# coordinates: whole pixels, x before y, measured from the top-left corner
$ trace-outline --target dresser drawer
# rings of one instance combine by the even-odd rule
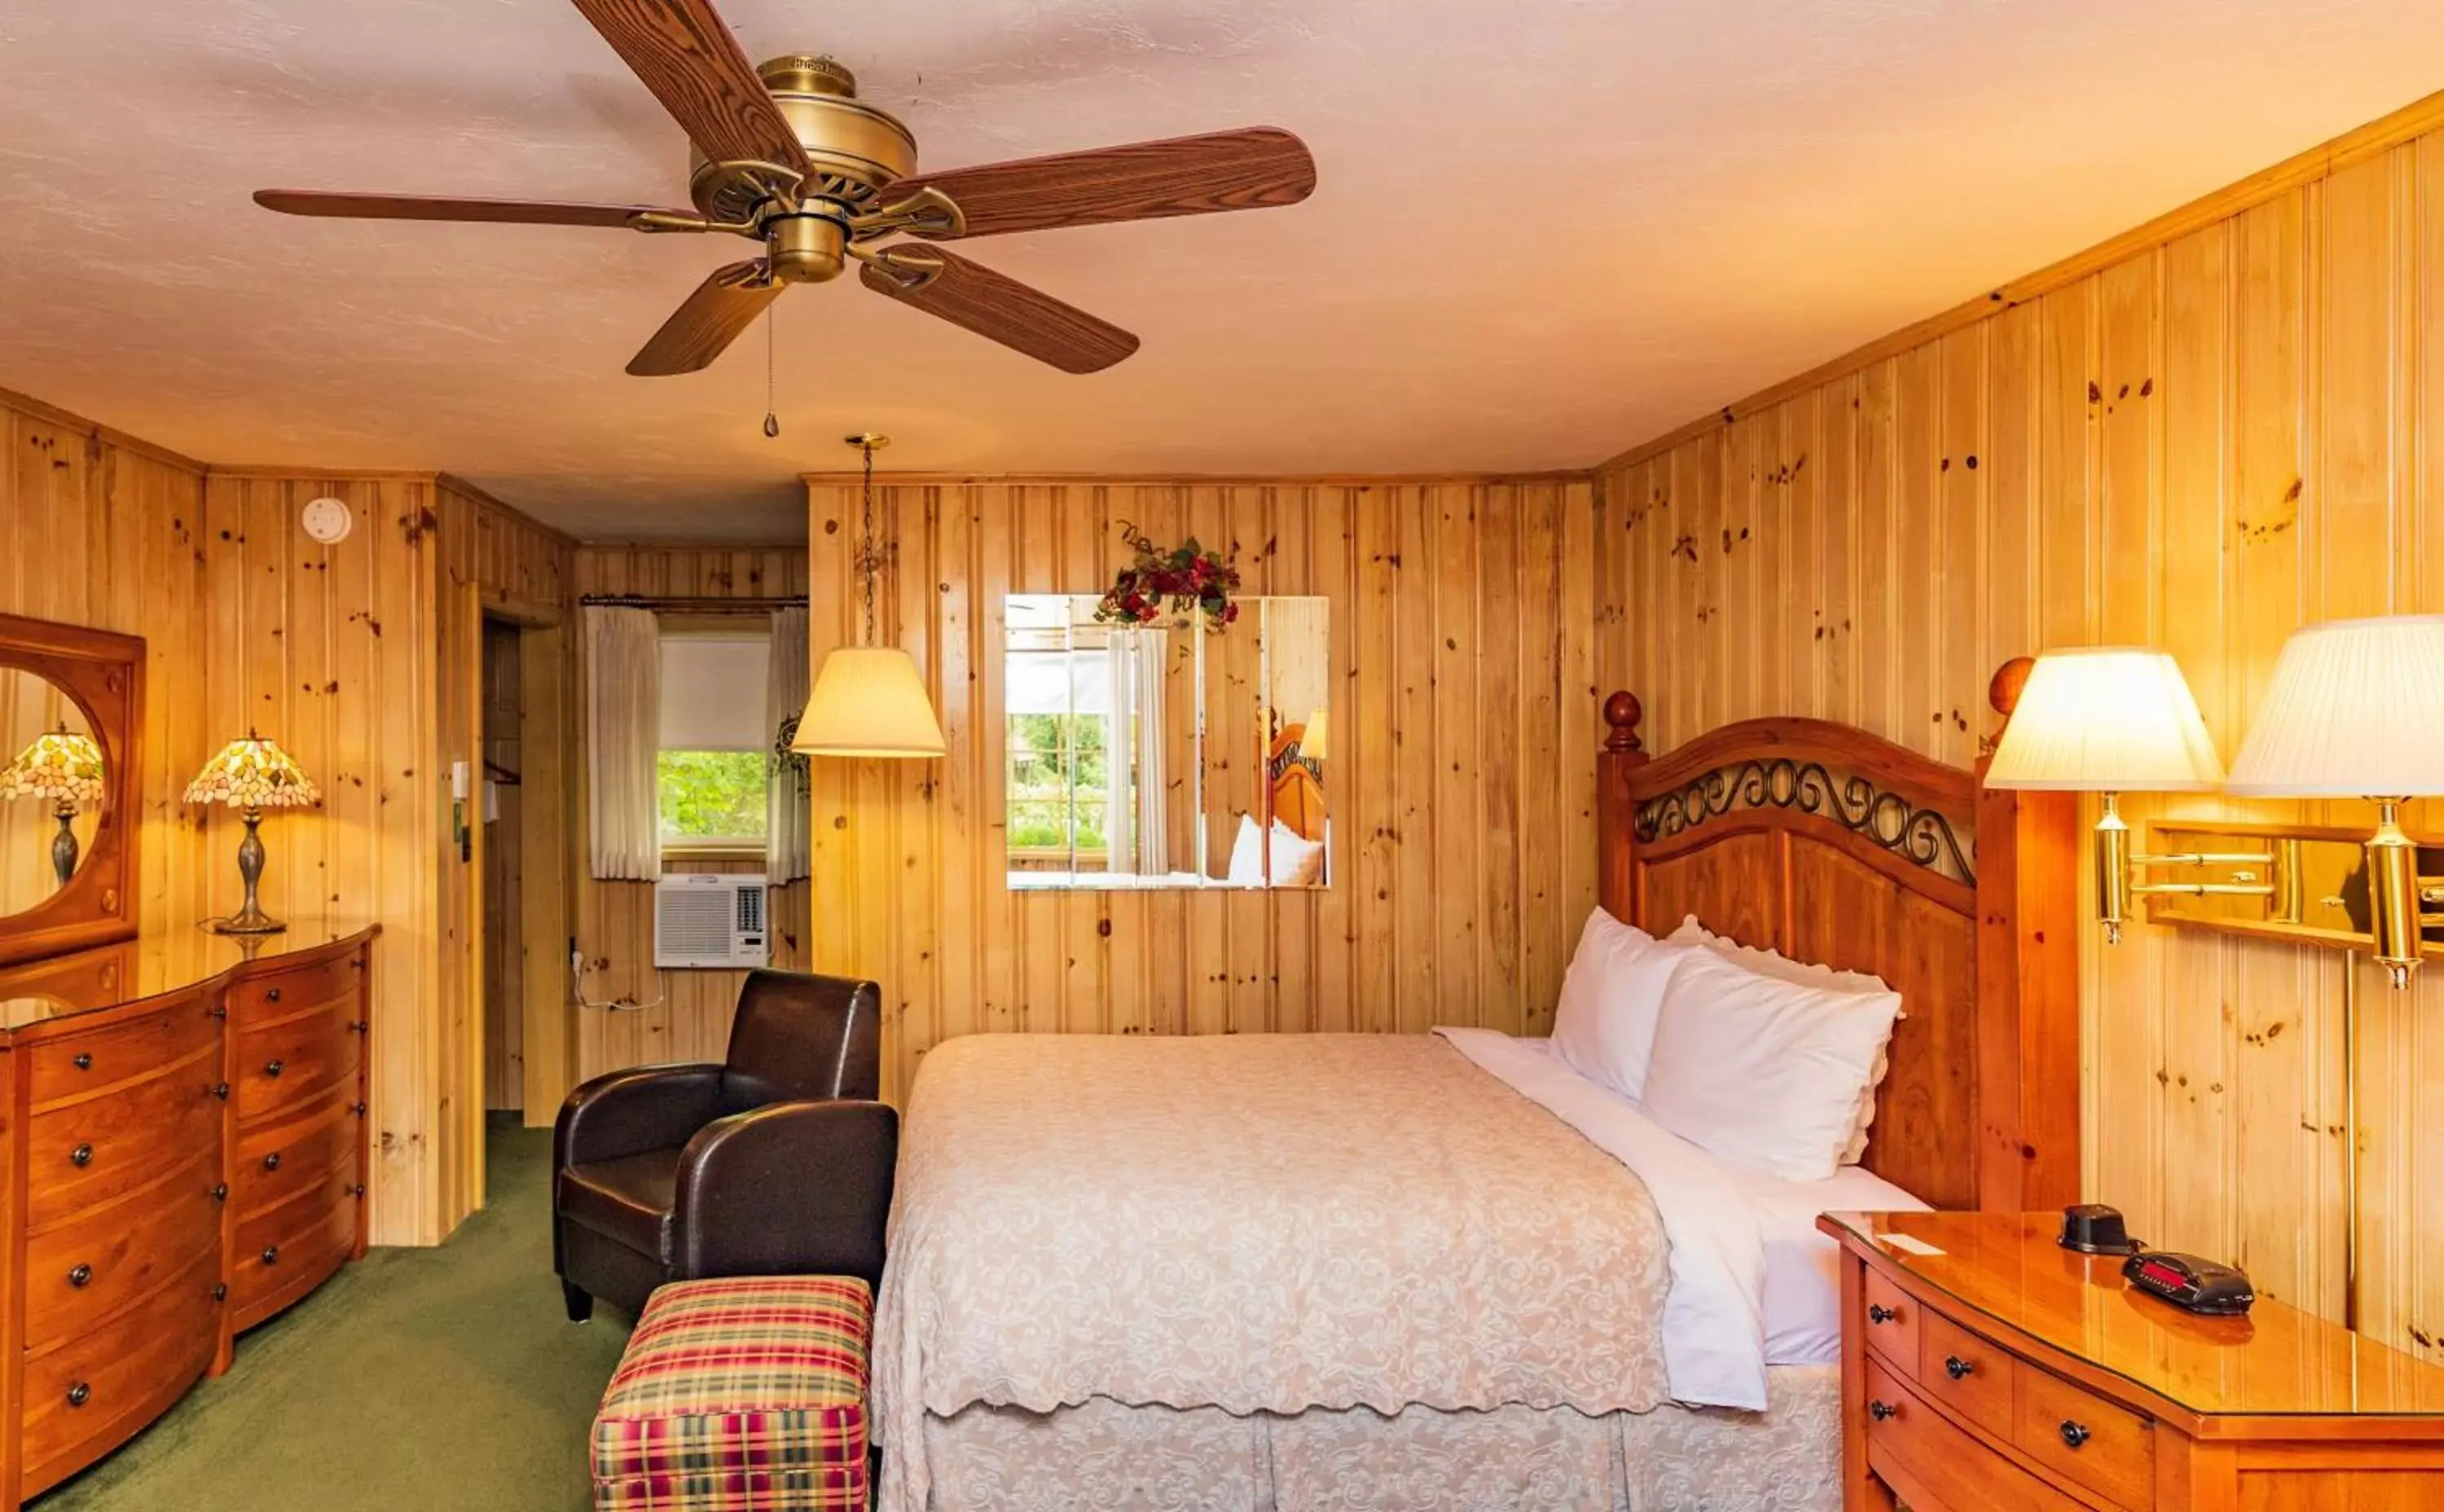
[[[1865,1433],[1869,1466],[1916,1512],[2088,1512],[2079,1503],[2041,1482],[1947,1420],[1878,1362],[1870,1360],[1866,1370]]]
[[[364,978],[361,956],[354,953],[329,961],[284,968],[268,974],[251,976],[231,986],[230,999],[233,1022],[243,1029],[291,1016],[297,1011],[331,1004],[340,999],[360,996]]]
[[[126,1312],[53,1348],[28,1351],[25,1357],[21,1455],[28,1495],[55,1483],[133,1434],[203,1374],[215,1355],[219,1331],[215,1252]]]
[[[324,1005],[289,1019],[241,1029],[237,1035],[236,1097],[240,1120],[249,1122],[299,1105],[333,1089],[352,1090],[363,1042],[354,1000]]]
[[[353,1250],[361,1203],[353,1165],[325,1171],[312,1186],[277,1207],[240,1220],[231,1293],[235,1328],[246,1329],[296,1299],[337,1270]]]
[[[224,1103],[215,1092],[220,1066],[217,1045],[208,1044],[162,1073],[105,1095],[33,1115],[27,1126],[27,1224],[36,1234],[157,1179],[206,1151],[219,1152]]]
[[[29,1106],[36,1114],[68,1099],[104,1091],[175,1062],[217,1041],[223,1023],[212,1016],[212,1001],[199,996],[179,1005],[93,1030],[45,1040],[25,1050]]]
[[[200,1259],[217,1259],[223,1206],[215,1195],[219,1162],[208,1151],[162,1179],[84,1217],[61,1225],[27,1241],[25,1275],[25,1336],[28,1347],[37,1349],[88,1329]]]
[[[1921,1393],[2004,1440],[2012,1436],[2015,1418],[2015,1377],[2021,1367],[2014,1355],[1931,1310],[1920,1318],[1921,1354],[1917,1380]]]
[[[2081,1388],[2031,1366],[2020,1371],[2018,1420],[2013,1442],[2029,1457],[2127,1508],[2145,1509],[2153,1505],[2154,1469],[2154,1429],[2150,1420],[2096,1397]]]
[[[250,1128],[241,1135],[234,1164],[235,1210],[243,1219],[289,1200],[344,1163],[352,1184],[363,1120],[337,1091],[297,1111],[295,1116]]]
[[[1872,1268],[1865,1270],[1863,1290],[1864,1336],[1868,1347],[1883,1357],[1887,1365],[1906,1379],[1914,1379],[1919,1363],[1920,1304]]]

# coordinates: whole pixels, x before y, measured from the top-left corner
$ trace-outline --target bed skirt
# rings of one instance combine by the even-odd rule
[[[1364,1408],[1235,1416],[1218,1408],[1134,1407],[1102,1398],[1043,1413],[982,1404],[923,1421],[935,1512],[1831,1512],[1841,1503],[1839,1366],[1773,1368],[1765,1413],[1676,1407],[1588,1416],[1566,1408],[1451,1411],[1414,1407],[1388,1417]]]

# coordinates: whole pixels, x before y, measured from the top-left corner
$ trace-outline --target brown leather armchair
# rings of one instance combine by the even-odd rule
[[[879,987],[872,983],[760,968],[747,976],[724,1063],[638,1067],[599,1077],[569,1094],[555,1128],[554,1257],[571,1320],[585,1321],[598,1297],[632,1312],[663,1282],[713,1276],[772,1274],[856,1275],[878,1284],[897,1154],[898,1113],[879,1100]]]

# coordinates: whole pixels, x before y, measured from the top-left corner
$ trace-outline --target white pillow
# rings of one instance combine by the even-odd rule
[[[1690,948],[1665,944],[1635,927],[1620,923],[1600,907],[1592,911],[1565,975],[1557,1005],[1551,1042],[1554,1052],[1579,1074],[1636,1102],[1644,1092],[1661,1002],[1674,967]]]
[[[1897,993],[1873,994],[1785,981],[1746,969],[1707,949],[1688,949],[1671,974],[1659,1013],[1641,1106],[1654,1121],[1726,1160],[1790,1181],[1824,1180],[1837,1173],[1879,1048],[1888,1037],[1900,1002]]]
[[[1324,842],[1305,839],[1277,819],[1271,826],[1272,880],[1277,884],[1302,885],[1320,881]],[[1265,884],[1264,836],[1252,814],[1243,814],[1234,840],[1226,880],[1233,886],[1257,887]],[[1309,867],[1309,874],[1303,876],[1299,874]]]
[[[1671,944],[1705,946],[1731,961],[1761,974],[1804,985],[1821,985],[1859,992],[1882,993],[1892,990],[1881,979],[1867,973],[1838,969],[1819,964],[1795,961],[1773,950],[1749,947],[1706,930],[1694,914],[1689,914],[1666,940]],[[1866,1151],[1877,1108],[1876,1093],[1889,1071],[1889,1035],[1878,1051],[1869,1081],[1859,1101],[1854,1127],[1841,1162],[1844,1167],[1859,1164]],[[1896,1018],[1906,1018],[1906,1010],[1896,1012]]]

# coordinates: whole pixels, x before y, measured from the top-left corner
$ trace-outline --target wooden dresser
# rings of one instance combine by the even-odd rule
[[[1842,1244],[1844,1503],[1850,1512],[1904,1505],[1917,1512],[2131,1510],[2138,1512],[2399,1512],[2444,1506],[2444,1371],[2276,1301],[2262,1300],[2242,1318],[2193,1316],[2127,1287],[2116,1258],[2081,1256],[2056,1245],[2057,1213],[1826,1214],[1819,1226]]]
[[[296,1301],[364,1248],[369,1118],[366,1098],[372,929],[323,945],[276,937],[248,960],[235,941],[140,939],[0,970],[0,1067],[8,1112],[0,1135],[9,1173],[0,1186],[7,1298],[0,1322],[0,1509],[10,1509],[124,1443],[204,1376],[228,1367],[234,1336]]]

